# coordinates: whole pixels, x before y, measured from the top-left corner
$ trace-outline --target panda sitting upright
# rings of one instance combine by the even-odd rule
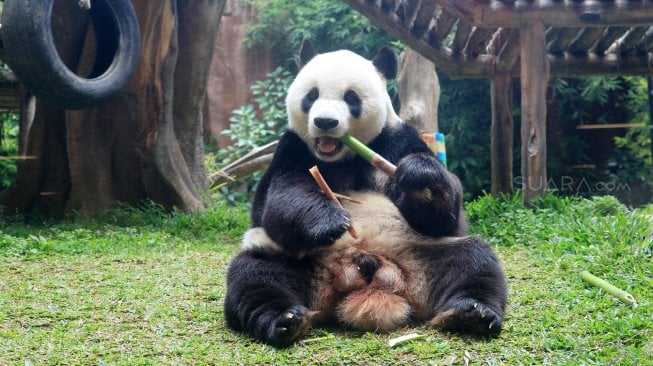
[[[244,234],[242,251],[229,264],[225,314],[229,326],[277,347],[287,347],[303,336],[311,325],[338,323],[360,330],[388,331],[415,321],[428,323],[449,330],[482,335],[495,335],[500,331],[507,294],[505,278],[495,255],[481,238],[465,236],[466,224],[462,209],[462,188],[458,178],[443,167],[412,127],[402,122],[393,109],[385,83],[396,76],[398,59],[390,48],[383,48],[372,61],[345,50],[316,55],[306,42],[300,52],[302,68],[288,90],[286,101],[290,128],[281,138],[271,164],[260,183],[252,205],[252,227]],[[397,166],[395,177],[389,177],[358,156],[337,139],[345,133],[351,134]],[[343,209],[327,199],[308,171],[315,164],[335,192],[362,198],[363,205],[348,205]],[[354,240],[346,232],[352,224],[361,235]]]

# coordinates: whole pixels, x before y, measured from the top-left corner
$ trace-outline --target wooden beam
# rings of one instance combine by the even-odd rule
[[[368,6],[369,0],[345,0],[345,2],[365,16],[369,18],[378,26],[393,36],[403,41],[408,46],[420,53],[425,57],[429,59],[451,77],[466,78],[480,78],[485,77],[491,73],[494,68],[493,63],[493,57],[486,55],[481,55],[473,60],[467,60],[463,62],[455,57],[449,48],[430,44],[428,40],[414,38],[407,36],[408,31],[403,21],[394,13],[385,14],[381,12],[380,7],[372,6]]]
[[[651,74],[651,65],[653,65],[653,54],[647,54],[639,55],[633,54],[621,55],[614,53],[599,55],[591,52],[580,57],[567,53],[559,56],[549,55],[549,59],[551,67],[551,75],[555,76],[566,77],[607,76],[640,75],[644,76]]]
[[[399,18],[402,19],[405,24],[411,24],[415,16],[416,10],[419,4],[419,1],[415,1],[401,0],[398,6],[396,13]]]
[[[418,10],[416,14],[415,19],[412,25],[411,32],[412,35],[417,38],[421,38],[427,31],[431,22],[434,17],[436,8],[436,4],[435,0],[422,0]]]
[[[649,52],[653,52],[653,27],[647,30],[644,36],[640,42],[637,46],[637,50],[640,52],[644,53]]]
[[[560,27],[617,26],[648,26],[653,24],[653,4],[648,0],[639,1],[623,0],[602,1],[598,0],[574,1],[549,0],[505,1],[489,0],[485,1],[471,0],[436,0],[446,9],[475,26],[484,27],[517,27],[535,21],[541,21],[549,26]]]
[[[630,52],[635,51],[636,44],[640,42],[645,33],[648,28],[639,27],[635,27],[630,29],[625,35],[624,37],[620,39],[616,45],[616,50],[622,54]]]
[[[492,37],[497,30],[498,29],[492,28],[479,28],[475,28],[470,36],[466,46],[463,52],[467,57],[474,58],[485,51],[486,45],[487,43]]]
[[[511,28],[509,33],[508,38],[503,46],[500,50],[497,56],[496,66],[498,71],[509,71],[514,69],[520,55],[520,51],[519,30],[515,28]]]
[[[452,52],[456,55],[462,55],[463,50],[466,45],[473,28],[471,25],[463,21],[458,21],[457,28],[451,47]]]
[[[569,52],[576,54],[582,54],[587,53],[589,49],[593,46],[602,35],[605,30],[604,28],[594,27],[589,28],[585,28],[581,30],[577,37],[573,40],[569,46]]]
[[[598,41],[595,50],[596,54],[602,54],[606,52],[613,45],[616,40],[624,35],[631,27],[609,27]]]
[[[549,66],[546,49],[545,27],[541,21],[534,21],[520,28],[521,97],[521,131],[522,151],[521,168],[523,201],[527,206],[537,197],[545,194],[547,183],[546,156],[546,92],[549,79]]]
[[[547,47],[549,52],[553,54],[561,54],[567,49],[569,45],[578,34],[580,29],[574,28],[562,28],[554,39],[548,43]]]
[[[491,131],[491,194],[495,196],[503,193],[508,194],[512,194],[514,190],[513,185],[513,176],[512,172],[513,166],[513,78],[509,71],[494,75],[490,80],[492,116]]]
[[[451,30],[458,19],[452,14],[444,9],[443,8],[435,22],[435,26],[430,30],[433,30],[433,37],[441,42],[445,39]]]

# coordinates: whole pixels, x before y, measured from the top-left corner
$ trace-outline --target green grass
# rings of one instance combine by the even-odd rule
[[[284,351],[271,348],[229,330],[223,321],[224,276],[228,261],[237,250],[239,236],[248,224],[245,209],[217,206],[200,215],[164,214],[154,207],[143,211],[125,209],[106,213],[101,220],[24,225],[16,221],[0,223],[0,365],[83,364],[103,365],[176,364],[327,364],[439,364],[510,365],[517,364],[653,364],[653,284],[651,207],[633,212],[599,197],[595,201],[547,196],[532,211],[520,207],[519,198],[495,199],[487,196],[467,205],[473,232],[485,235],[495,247],[508,277],[510,297],[502,334],[493,340],[467,338],[424,327],[405,328],[390,334],[359,333],[336,329],[313,329],[305,341]],[[633,308],[580,281],[579,272],[586,269],[634,295],[639,307]],[[387,339],[414,332],[427,336],[390,349]]]

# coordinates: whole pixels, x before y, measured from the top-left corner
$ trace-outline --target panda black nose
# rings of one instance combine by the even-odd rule
[[[357,267],[358,270],[368,283],[372,282],[375,273],[380,266],[379,260],[373,255],[365,253],[362,253],[357,255],[353,258],[353,262]]]
[[[322,130],[329,130],[334,128],[338,125],[339,121],[335,119],[318,117],[314,119],[314,122],[316,126]]]

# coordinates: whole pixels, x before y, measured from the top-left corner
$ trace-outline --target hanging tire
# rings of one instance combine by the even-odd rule
[[[114,97],[127,87],[138,68],[140,52],[140,33],[137,19],[130,0],[93,0],[90,12],[96,35],[97,42],[96,60],[92,70],[88,77],[80,77],[70,70],[61,59],[55,45],[51,24],[52,9],[54,0],[5,0],[2,17],[2,40],[4,47],[4,60],[23,84],[37,97],[57,107],[64,109],[81,109],[93,107]]]

